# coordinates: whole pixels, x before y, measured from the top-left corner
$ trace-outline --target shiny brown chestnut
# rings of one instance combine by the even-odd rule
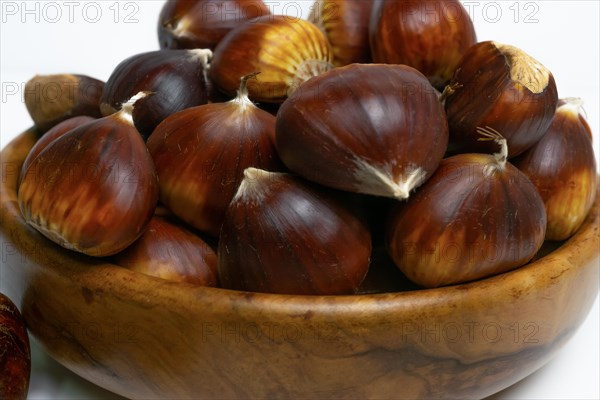
[[[516,166],[527,175],[537,188],[544,202],[547,214],[548,223],[546,231],[546,240],[561,241],[567,239],[580,227],[590,210],[596,195],[597,185],[597,170],[593,147],[591,130],[582,112],[582,99],[569,98],[560,101],[549,128],[539,142],[513,161]]]
[[[173,281],[190,283],[201,286],[217,286],[217,256],[215,252],[202,238],[188,230],[185,226],[172,217],[155,215],[150,221],[141,237],[123,251],[113,256],[113,261],[118,265],[137,272]]]
[[[270,14],[270,10],[262,0],[170,0],[165,3],[159,16],[158,33],[160,49],[189,49],[206,48],[213,49],[227,33],[244,22],[261,16]]]
[[[152,160],[143,140],[133,125],[132,113],[135,102],[146,94],[141,92],[125,104],[119,112],[96,120],[71,130],[53,141],[33,160],[21,178],[21,183],[18,189],[18,201],[24,220],[43,235],[65,248],[94,256],[105,256],[115,254],[128,246],[142,234],[156,207],[158,196],[158,183]]]
[[[333,54],[333,65],[337,67],[355,63],[371,63],[371,51],[369,41],[369,25],[373,0],[317,0],[313,5],[308,19],[321,29],[325,34],[331,46]]]
[[[24,91],[24,100],[27,109],[38,130],[43,133],[64,120],[77,116],[84,115],[98,118],[102,116],[100,110],[100,99],[105,83],[97,79],[85,75],[73,74],[56,74],[54,75],[37,75],[26,83]]]
[[[25,322],[19,310],[13,302],[5,295],[0,292],[0,399],[13,400],[25,400],[28,394],[31,372],[31,354],[30,345]]]
[[[492,153],[495,149],[493,143],[478,141],[477,127],[489,126],[502,133],[508,142],[509,158],[519,155],[538,141],[547,130],[555,111],[558,100],[556,84],[552,73],[540,63],[522,50],[513,46],[491,41],[485,41],[472,46],[463,57],[450,84],[443,93],[450,132],[449,152],[453,153],[464,152],[481,152]]]
[[[219,239],[218,258],[218,271],[221,284],[226,288],[259,292],[294,294],[346,294],[355,292],[368,271],[371,252],[371,244],[369,231],[363,221],[347,209],[345,205],[322,187],[318,187],[286,173],[269,172],[254,168],[248,168],[236,194],[228,208]]]
[[[380,63],[405,64],[413,67],[423,73],[438,90],[442,90],[451,79],[461,58],[469,48],[477,42],[475,29],[468,13],[459,0],[435,0],[413,1],[382,0],[375,2],[371,16],[369,34],[373,62]]]
[[[248,83],[249,98],[256,102],[280,103],[284,100],[305,81],[332,68],[332,54],[330,46],[323,32],[313,24],[302,19],[278,15],[269,15],[244,23],[226,35],[215,49],[209,75],[215,84],[227,95],[234,95],[238,89],[240,77],[256,72],[261,72],[257,79]]]
[[[288,168],[308,179],[326,186],[347,191],[401,199],[407,198],[412,190],[424,182],[434,171],[445,154],[448,138],[447,124],[443,108],[434,89],[424,75],[409,66],[374,64],[353,64],[332,70],[308,81],[291,97],[283,103],[278,113],[276,128],[276,147],[281,158]]]
[[[22,166],[19,180],[24,176],[29,166],[46,146],[59,137],[67,133],[71,130],[95,120],[95,118],[87,116],[77,116],[79,117],[74,117],[61,122],[50,129],[39,139],[31,149]]]
[[[205,73],[212,55],[211,51],[207,49],[195,49],[193,50],[164,50],[147,52],[135,55],[124,60],[116,67],[107,81],[101,99],[101,110],[104,116],[109,115],[120,109],[122,104],[140,91],[145,91],[152,94],[138,101],[133,112],[133,118],[136,128],[146,139],[161,121],[173,113],[190,107],[208,103],[208,91]]]
[[[242,78],[238,95],[235,99],[225,103],[213,103],[187,109],[165,119],[155,130],[148,140],[147,145],[154,161],[159,179],[161,202],[186,223],[214,237],[218,236],[227,206],[233,197],[242,178],[244,169],[251,166],[269,170],[279,170],[283,167],[274,148],[275,125],[275,117],[267,112],[258,108],[249,100],[246,83],[257,74],[252,74]]]
[[[477,131],[501,147],[501,151],[492,155],[484,154],[461,154],[444,159],[435,173],[407,202],[399,203],[393,211],[387,229],[387,246],[389,254],[400,269],[410,280],[423,287],[435,287],[471,281],[514,269],[530,261],[542,246],[547,222],[543,201],[532,182],[507,160],[506,140],[493,130],[486,128]]]

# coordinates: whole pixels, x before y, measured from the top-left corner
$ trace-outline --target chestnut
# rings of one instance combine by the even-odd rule
[[[5,295],[0,292],[0,399],[13,400],[25,400],[28,394],[31,371],[31,355],[30,344],[24,319],[15,304]]]
[[[543,201],[534,185],[527,177],[507,160],[506,140],[490,128],[479,129],[480,133],[501,147],[500,151],[492,155],[470,153],[460,154],[444,159],[434,174],[408,201],[398,204],[392,212],[387,229],[387,249],[394,262],[409,279],[420,286],[435,287],[471,281],[511,270],[528,263],[543,245],[547,221]]]
[[[163,119],[176,112],[190,107],[208,103],[208,91],[205,73],[213,53],[207,49],[195,49],[193,50],[166,50],[146,52],[132,56],[123,61],[116,67],[107,81],[101,99],[101,110],[104,116],[110,115],[120,109],[122,104],[137,93],[144,90],[153,94],[139,100],[133,112],[133,119],[137,130],[146,138],[151,134],[154,129]]]
[[[150,221],[141,237],[123,251],[113,256],[113,261],[118,265],[137,272],[156,277],[173,281],[189,283],[202,286],[217,286],[217,256],[215,252],[202,238],[190,231],[181,223],[172,217],[155,215]]]
[[[304,83],[301,88],[283,103],[277,115],[276,132],[276,147],[281,159],[290,170],[312,181],[337,189],[358,193],[402,199],[408,198],[410,192],[421,184],[434,172],[446,151],[448,139],[447,121],[436,91],[425,76],[412,67],[397,65],[369,64],[353,64],[329,71]]]
[[[270,14],[270,10],[262,0],[168,0],[164,5],[159,16],[158,33],[160,49],[187,49],[206,48],[213,49],[227,33],[245,21]]]
[[[248,83],[249,98],[256,102],[280,103],[305,81],[332,68],[332,52],[326,37],[314,24],[301,19],[278,15],[268,15],[244,23],[227,34],[215,49],[209,75],[215,84],[227,95],[234,95],[238,89],[240,77],[256,72],[260,72],[256,79]]]
[[[590,210],[596,197],[597,183],[597,169],[592,142],[591,130],[582,112],[582,100],[574,98],[560,100],[549,128],[538,142],[514,161],[515,166],[527,175],[539,191],[546,208],[548,222],[546,233],[546,240],[561,241],[567,239],[581,226]]]
[[[441,90],[449,83],[461,58],[469,48],[477,42],[475,30],[471,18],[459,0],[428,0],[414,1],[380,0],[374,4],[369,27],[369,36],[373,62],[378,63],[404,64],[414,67],[425,75],[436,89]]]
[[[312,7],[309,20],[319,27],[325,34],[331,46],[333,54],[333,65],[337,67],[355,63],[371,63],[371,51],[369,41],[369,29],[371,10],[375,0],[316,0]]]
[[[549,126],[558,102],[558,95],[555,81],[551,72],[538,61],[517,47],[487,40],[472,46],[464,55],[451,82],[443,94],[450,132],[449,153],[468,152],[481,152],[490,153],[496,150],[493,142],[481,142],[476,128],[488,126],[502,133],[508,143],[509,158],[519,155],[537,142],[545,133]]]
[[[218,236],[227,206],[233,197],[242,178],[244,169],[251,166],[270,170],[278,170],[282,168],[274,146],[275,126],[275,117],[269,113],[256,107],[248,98],[247,83],[257,75],[251,74],[242,78],[238,96],[227,103],[213,103],[190,108],[174,114],[164,120],[155,130],[148,140],[147,145],[153,159],[159,177],[160,201],[176,215],[191,226],[213,237]]]
[[[73,129],[49,143],[24,172],[17,193],[19,206],[24,219],[27,223],[52,241],[68,249],[97,257],[115,254],[134,242],[143,232],[156,207],[158,196],[158,184],[153,162],[142,138],[133,125],[132,112],[136,101],[146,93],[140,93],[127,102],[118,113],[92,121]]]
[[[24,101],[27,109],[39,132],[43,133],[64,120],[77,116],[84,115],[96,118],[102,117],[99,106],[105,83],[97,79],[85,75],[75,74],[55,74],[53,75],[37,75],[26,83],[24,91]]]
[[[218,256],[218,269],[221,285],[226,288],[259,292],[294,294],[349,294],[357,290],[368,271],[371,252],[370,233],[364,222],[346,207],[334,194],[287,173],[270,172],[254,168],[244,170],[244,178],[228,208],[219,239]]]

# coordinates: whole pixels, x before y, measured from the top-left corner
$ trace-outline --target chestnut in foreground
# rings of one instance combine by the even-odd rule
[[[387,249],[394,262],[407,277],[417,284],[426,287],[435,287],[471,281],[514,269],[527,263],[532,259],[543,244],[547,221],[543,201],[536,188],[526,176],[506,160],[507,154],[506,141],[495,132],[488,129],[479,131],[501,147],[501,151],[492,155],[482,154],[460,154],[443,160],[438,170],[407,202],[398,204],[391,217],[387,229]]]
[[[124,249],[142,234],[156,207],[158,199],[158,184],[153,162],[142,138],[133,125],[132,114],[135,102],[146,94],[140,93],[127,102],[119,112],[75,128],[50,143],[31,163],[22,177],[18,192],[18,203],[25,221],[45,236],[63,247],[93,256],[105,256],[114,254]]]
[[[354,64],[332,70],[308,81],[291,97],[283,103],[278,113],[276,128],[276,147],[281,159],[289,169],[308,179],[326,186],[347,191],[401,199],[406,199],[412,190],[420,185],[435,171],[447,148],[448,130],[444,111],[435,90],[421,73],[409,66],[374,64]]]
[[[133,119],[137,130],[146,138],[151,134],[157,125],[169,115],[187,108],[208,103],[208,90],[205,73],[213,53],[207,49],[195,49],[193,50],[166,50],[146,52],[132,56],[121,62],[115,69],[107,81],[101,100],[101,110],[104,117],[119,110],[123,103],[142,90],[152,94],[138,101],[133,112]]]
[[[357,290],[368,271],[371,251],[371,240],[369,231],[362,220],[349,211],[343,203],[321,188],[285,173],[275,173],[249,167],[244,173],[244,179],[229,206],[221,232],[218,251],[218,269],[221,285],[226,288],[259,292],[290,294],[350,294]]]
[[[156,129],[147,141],[147,145],[154,161],[159,179],[161,202],[177,216],[192,226],[214,237],[218,237],[227,207],[243,178],[243,171],[248,167],[256,167],[271,170],[280,170],[282,165],[276,153],[274,144],[275,128],[275,116],[255,106],[248,98],[247,82],[257,74],[251,74],[241,80],[238,96],[229,102],[208,104],[187,109],[166,118]]]
[[[597,184],[597,170],[592,141],[592,136],[590,128],[581,112],[582,100],[570,98],[560,101],[549,128],[540,141],[514,161],[515,166],[527,175],[537,188],[545,204],[548,222],[545,239],[559,241],[567,239],[579,229],[592,206],[596,196]]]
[[[137,272],[173,281],[190,283],[202,286],[217,286],[217,257],[215,251],[203,240],[197,235],[191,232],[172,217],[155,215],[149,222],[145,231],[141,237],[123,251],[113,257],[115,264]]]
[[[227,33],[244,22],[261,16],[270,14],[270,10],[262,0],[170,0],[165,2],[159,17],[158,32],[159,43],[161,49],[189,49],[206,48],[213,49]]]
[[[477,42],[474,26],[468,13],[459,0],[426,0],[414,1],[383,0],[375,2],[371,16],[369,34],[373,63],[403,64],[411,66],[423,73],[438,90],[442,90],[451,79],[461,58],[469,48]]]
[[[0,293],[0,399],[7,400],[25,400],[28,394],[31,370],[31,358],[30,345],[25,322],[15,304],[4,294]]]
[[[24,91],[24,101],[27,109],[38,130],[43,133],[64,120],[77,116],[84,115],[96,118],[101,117],[100,100],[105,85],[103,81],[85,75],[73,74],[55,74],[51,75],[37,75],[26,83]]]
[[[312,7],[309,20],[321,29],[325,34],[331,46],[333,54],[333,65],[337,67],[355,63],[371,63],[371,51],[369,41],[369,27],[371,12],[374,0],[316,0]]]
[[[281,103],[305,81],[332,68],[333,57],[330,46],[323,32],[313,24],[302,19],[278,15],[273,16],[269,15],[244,23],[226,35],[216,48],[208,75],[221,91],[228,95],[235,95],[239,85],[239,78],[255,72],[260,72],[256,79],[248,83],[249,98],[256,102]]]
[[[488,126],[502,133],[508,144],[509,158],[517,156],[535,144],[547,131],[557,106],[558,98],[556,83],[550,71],[540,63],[522,50],[513,46],[491,41],[485,41],[472,46],[463,57],[450,84],[444,91],[445,105],[450,133],[449,152],[453,153],[466,152],[492,153],[496,150],[493,142],[481,142],[476,128]]]

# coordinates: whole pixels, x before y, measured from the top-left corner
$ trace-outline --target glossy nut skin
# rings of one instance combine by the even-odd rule
[[[438,90],[442,90],[451,79],[462,56],[477,41],[475,29],[468,13],[459,0],[439,0],[411,1],[384,0],[375,2],[371,16],[369,34],[373,62],[378,63],[405,64],[413,67],[422,72]]]
[[[15,304],[5,295],[0,292],[0,398],[8,400],[26,400],[28,392],[31,370],[31,355],[29,339],[24,319]]]
[[[443,109],[435,90],[421,73],[409,66],[374,64],[355,64],[337,68],[307,82],[291,97],[283,103],[278,113],[276,129],[276,147],[281,158],[288,168],[308,179],[326,186],[347,191],[401,199],[407,198],[411,190],[418,186],[434,172],[445,153],[448,139],[447,124]]]
[[[333,55],[326,37],[313,23],[297,18],[277,15],[273,16],[269,15],[244,23],[226,35],[216,48],[209,72],[209,76],[222,92],[228,95],[235,95],[238,88],[240,77],[256,72],[260,72],[256,79],[248,82],[249,98],[256,102],[281,103],[306,80],[332,68]]]
[[[565,240],[574,234],[584,221],[595,199],[597,188],[597,169],[590,128],[581,112],[579,101],[575,99],[561,100],[549,128],[540,141],[514,161],[515,165],[526,174],[537,188],[544,202],[548,220],[546,239],[557,241]]]
[[[225,103],[216,103],[193,107],[170,116],[161,123],[147,141],[159,178],[160,200],[176,215],[190,225],[214,237],[218,237],[227,207],[233,197],[242,178],[244,169],[252,166],[269,170],[279,170],[283,167],[274,147],[275,125],[275,117],[267,112],[256,107],[246,98],[238,98]]]
[[[261,0],[168,0],[164,5],[159,16],[158,31],[159,44],[161,49],[189,49],[206,48],[213,49],[227,33],[244,22],[270,13],[269,7]]]
[[[222,286],[226,288],[259,292],[290,294],[342,294],[356,291],[368,271],[371,248],[370,234],[365,224],[331,194],[318,187],[285,173],[273,173],[250,168],[245,171],[245,177],[228,209],[219,240],[219,275]]]
[[[309,20],[322,29],[331,45],[333,56],[333,65],[337,67],[355,63],[371,63],[371,51],[369,41],[369,25],[373,0],[316,0],[312,7]]]
[[[124,60],[116,67],[107,81],[101,100],[101,109],[104,116],[109,115],[120,109],[123,103],[140,91],[146,91],[153,94],[137,102],[133,117],[137,129],[146,139],[161,121],[170,115],[183,109],[208,103],[208,91],[205,75],[205,70],[212,54],[211,50],[201,49],[193,50],[166,50],[146,52],[132,56]]]
[[[44,133],[57,124],[67,119],[77,116],[84,115],[98,118],[102,116],[100,110],[100,99],[105,85],[103,81],[85,75],[75,74],[56,74],[52,75],[37,75],[26,83],[24,91],[24,100],[28,111],[40,133]]]
[[[35,143],[24,162],[21,168],[20,178],[25,175],[25,173],[33,161],[46,146],[59,137],[67,133],[71,130],[87,123],[95,120],[95,118],[87,116],[79,116],[77,117],[70,118],[56,125],[49,130]]]
[[[21,178],[18,194],[19,205],[25,221],[54,242],[66,248],[93,256],[105,256],[114,254],[124,249],[139,237],[152,216],[158,200],[158,183],[152,160],[142,138],[132,124],[130,114],[123,110],[110,116],[101,118],[72,130],[49,144],[34,160]]]
[[[535,187],[527,177],[511,164],[507,162],[503,170],[496,168],[490,176],[487,171],[496,164],[493,156],[481,154],[460,154],[443,160],[435,174],[405,203],[399,203],[393,211],[387,229],[387,249],[394,262],[407,277],[418,285],[426,287],[436,287],[471,281],[511,270],[525,264],[533,258],[543,243],[546,224],[546,216],[542,200]]]
[[[509,158],[517,156],[537,142],[546,132],[553,116],[558,100],[557,87],[552,73],[532,57],[516,47],[490,41],[478,43],[470,48],[461,61],[444,97],[450,133],[449,151],[453,153],[468,152],[479,152],[492,153],[497,150],[497,146],[490,142],[480,142],[476,131],[480,127],[491,127],[499,132],[508,140]]]
[[[155,215],[150,221],[141,237],[123,251],[113,256],[114,263],[130,270],[172,281],[189,283],[201,286],[217,286],[217,257],[215,251],[199,236],[189,230],[180,222],[173,217]]]

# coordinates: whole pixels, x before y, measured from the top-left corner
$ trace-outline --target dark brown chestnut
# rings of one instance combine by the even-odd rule
[[[325,34],[331,46],[333,54],[333,65],[337,67],[355,63],[371,63],[371,51],[369,41],[369,25],[373,0],[316,0],[312,7],[309,20],[319,27]]]
[[[515,166],[525,173],[537,188],[544,201],[548,222],[545,239],[559,241],[569,238],[580,227],[592,206],[596,196],[597,184],[597,169],[592,142],[591,130],[582,112],[582,99],[569,98],[560,101],[549,128],[542,138],[532,147],[514,161]]]
[[[187,109],[165,119],[156,129],[146,143],[155,163],[160,185],[160,201],[176,215],[190,225],[212,236],[218,236],[226,209],[243,177],[244,169],[251,166],[269,170],[280,170],[282,166],[274,148],[275,117],[267,112],[256,107],[247,96],[246,83],[256,74],[251,74],[242,79],[238,96],[227,103],[213,103]]]
[[[39,132],[44,133],[55,125],[67,119],[77,116],[84,115],[96,118],[101,117],[100,106],[100,100],[105,84],[99,80],[85,75],[73,74],[58,74],[54,75],[37,75],[26,83],[24,91],[24,99],[26,107]]]
[[[380,63],[405,64],[413,67],[423,73],[438,90],[442,90],[451,79],[462,56],[471,46],[477,42],[475,30],[471,18],[459,0],[426,0],[414,1],[382,0],[375,2],[371,16],[369,33],[373,62]]]
[[[120,112],[96,120],[71,130],[48,144],[31,163],[22,177],[18,190],[18,201],[24,220],[42,234],[63,247],[93,256],[105,256],[114,254],[124,249],[141,235],[154,212],[158,198],[158,183],[151,157],[142,138],[133,125],[132,113],[135,101],[146,94],[140,93],[124,104]]]
[[[353,64],[329,71],[304,83],[297,92],[283,103],[278,113],[276,128],[276,147],[281,158],[288,168],[308,179],[326,186],[347,191],[403,199],[407,198],[412,190],[420,185],[434,172],[445,153],[448,139],[447,124],[443,108],[434,89],[425,76],[413,68],[399,65]]]
[[[185,226],[172,217],[155,215],[150,221],[141,237],[123,251],[113,257],[115,264],[140,273],[173,281],[190,283],[201,286],[217,286],[217,256],[215,252],[202,238],[188,230]]]
[[[478,141],[477,127],[489,126],[502,133],[508,142],[509,158],[517,156],[537,142],[547,130],[555,111],[558,100],[556,84],[552,73],[535,59],[517,47],[490,41],[477,43],[468,50],[459,64],[451,83],[444,92],[445,103],[450,133],[449,151],[453,153],[464,152],[480,152],[491,153],[495,151],[495,145],[490,142]]]
[[[270,10],[262,0],[168,0],[164,5],[159,16],[158,33],[160,49],[189,49],[206,48],[213,49],[227,33],[244,22],[265,15],[270,15]]]
[[[168,50],[154,51],[138,54],[128,58],[120,63],[115,69],[107,81],[101,100],[101,110],[104,116],[109,115],[120,109],[123,103],[140,91],[145,91],[152,94],[139,101],[134,110],[133,115],[135,126],[144,138],[148,137],[159,123],[171,114],[193,106],[204,104],[208,102],[208,91],[205,73],[212,55],[211,51],[207,49],[195,49],[193,50]]]
[[[547,222],[543,201],[533,183],[507,160],[506,140],[487,127],[478,131],[501,147],[501,151],[492,155],[484,154],[461,154],[444,159],[432,177],[406,202],[398,203],[391,216],[387,230],[387,248],[394,262],[409,279],[421,286],[434,287],[471,281],[514,269],[530,261],[542,246]]]
[[[25,322],[20,312],[15,304],[5,295],[0,292],[0,399],[13,400],[25,400],[28,394],[31,372],[31,354],[30,345]]]
[[[221,285],[226,288],[251,291],[293,294],[346,294],[355,292],[368,271],[371,252],[371,243],[369,231],[363,221],[352,213],[336,198],[322,187],[318,187],[286,173],[269,172],[249,167],[244,173],[244,178],[227,211],[219,240],[218,257],[218,269]]]
[[[216,48],[209,72],[209,75],[215,84],[227,95],[234,95],[238,89],[240,77],[256,72],[260,72],[256,79],[248,83],[249,98],[256,102],[280,103],[305,81],[332,68],[332,54],[330,46],[323,32],[313,24],[302,19],[278,15],[269,15],[244,23],[226,35]]]

